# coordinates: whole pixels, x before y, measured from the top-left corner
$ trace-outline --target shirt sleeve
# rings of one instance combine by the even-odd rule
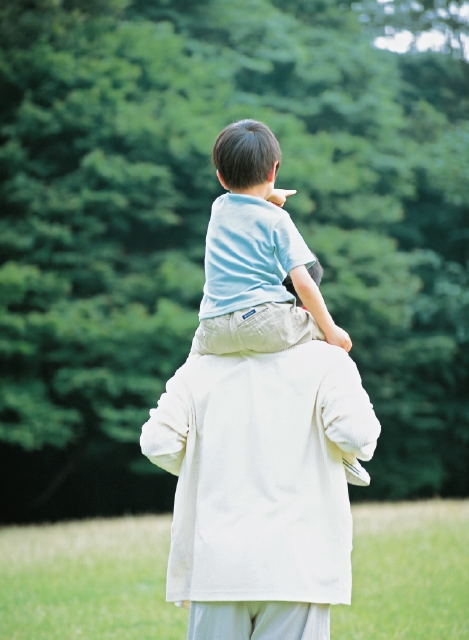
[[[166,392],[161,397],[156,408],[150,410],[150,419],[143,425],[140,440],[141,451],[152,463],[175,475],[178,475],[184,458],[187,436],[190,424],[191,402],[184,385],[177,379],[177,375],[169,380],[166,386]]]
[[[309,248],[293,222],[290,216],[286,211],[283,211],[280,219],[274,228],[273,233],[273,240],[275,248],[275,254],[286,275],[293,269],[301,265],[308,267],[317,260]]]
[[[356,455],[360,460],[368,461],[373,455],[381,428],[368,395],[364,389],[356,366],[352,359],[345,353],[339,355],[339,360],[328,372],[321,385],[320,396],[323,424],[327,437],[339,447],[342,451]]]

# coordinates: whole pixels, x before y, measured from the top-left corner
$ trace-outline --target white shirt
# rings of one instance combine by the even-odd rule
[[[200,320],[215,317],[267,302],[286,302],[294,298],[282,284],[285,277],[294,268],[301,265],[309,266],[315,262],[315,258],[288,214],[284,209],[258,197],[242,194],[227,193],[214,201],[206,238],[205,263],[206,280],[199,316]]]
[[[239,354],[224,356],[191,356],[168,383],[156,409],[150,411],[150,420],[142,427],[141,450],[152,462],[179,476],[175,500],[173,527],[167,582],[167,601],[234,601],[273,600],[320,603],[351,603],[351,581],[352,520],[341,449],[367,461],[373,454],[380,427],[355,365],[345,351],[321,341],[313,341],[272,354]]]

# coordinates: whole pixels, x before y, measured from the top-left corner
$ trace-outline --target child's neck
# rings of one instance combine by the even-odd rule
[[[271,195],[274,185],[270,182],[264,183],[247,188],[241,189],[230,189],[230,192],[234,194],[247,195],[265,200]]]

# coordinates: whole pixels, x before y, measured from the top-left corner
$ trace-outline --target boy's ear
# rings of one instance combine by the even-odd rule
[[[274,183],[275,181],[279,166],[279,162],[277,161],[276,161],[269,174],[268,178],[268,182],[270,183]]]
[[[218,170],[217,169],[216,174],[218,179],[221,185],[227,190],[229,190],[229,186],[226,183]]]

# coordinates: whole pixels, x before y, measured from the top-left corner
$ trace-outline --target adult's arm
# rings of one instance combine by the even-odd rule
[[[318,398],[322,411],[323,424],[327,437],[339,447],[342,451],[356,455],[359,459],[367,461],[372,457],[381,428],[368,395],[364,389],[356,366],[352,359],[343,350],[336,353],[336,361],[323,380]]]
[[[143,425],[140,440],[141,451],[152,463],[175,475],[179,475],[180,468],[185,454],[186,441],[190,423],[191,402],[184,385],[177,374],[166,384],[166,391],[161,397],[156,408],[150,410],[150,419]]]

